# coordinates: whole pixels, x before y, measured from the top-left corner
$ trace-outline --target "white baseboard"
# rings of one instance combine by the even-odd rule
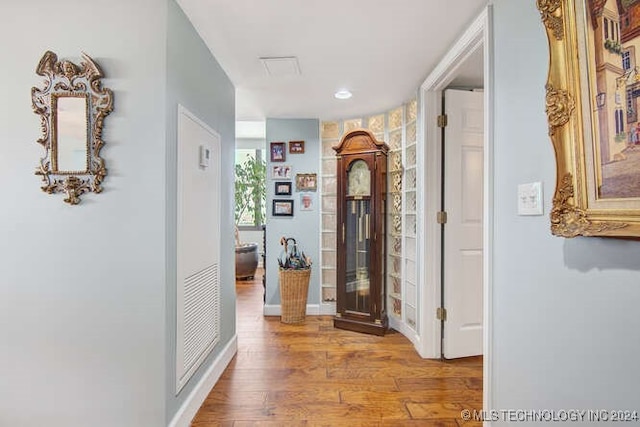
[[[214,386],[237,351],[237,335],[235,335],[216,358],[179,409],[169,424],[169,427],[189,427],[193,419],[211,390]]]
[[[308,304],[306,307],[306,315],[312,316],[325,315],[335,315],[336,313],[335,304]],[[264,305],[263,312],[263,316],[281,316],[281,305]]]

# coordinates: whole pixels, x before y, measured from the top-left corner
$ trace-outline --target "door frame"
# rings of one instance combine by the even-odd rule
[[[493,71],[493,9],[489,4],[470,25],[420,87],[419,97],[422,122],[419,138],[423,143],[419,159],[422,163],[418,180],[423,183],[423,190],[418,202],[425,214],[418,228],[420,232],[418,252],[418,258],[426,261],[419,264],[418,276],[424,285],[419,297],[421,309],[419,319],[421,338],[416,348],[423,358],[439,358],[441,353],[441,323],[435,315],[440,305],[441,241],[440,225],[437,221],[437,213],[440,209],[441,159],[441,130],[437,125],[437,116],[441,114],[442,96],[443,92],[455,77],[461,64],[479,49],[483,49],[484,71],[484,179],[483,222],[483,371],[483,409],[491,409],[491,387],[492,311],[493,243],[493,187],[493,96],[494,92]]]

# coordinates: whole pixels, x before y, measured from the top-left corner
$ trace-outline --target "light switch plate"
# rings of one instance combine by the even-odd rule
[[[532,183],[522,184],[518,185],[518,215],[543,215],[542,182],[534,182]]]
[[[210,161],[211,151],[208,147],[204,145],[200,145],[199,148],[199,166],[202,168],[208,168]]]

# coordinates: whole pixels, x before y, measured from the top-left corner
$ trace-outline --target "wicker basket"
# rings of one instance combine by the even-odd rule
[[[305,321],[307,298],[311,269],[279,269],[280,292],[281,306],[281,323],[300,323]]]

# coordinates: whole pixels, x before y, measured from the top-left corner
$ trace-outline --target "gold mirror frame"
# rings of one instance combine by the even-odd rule
[[[557,179],[550,218],[552,234],[563,237],[598,236],[640,238],[640,187],[625,196],[619,184],[621,175],[611,175],[619,166],[608,166],[626,157],[623,151],[616,155],[611,145],[616,143],[615,150],[634,148],[626,140],[632,135],[622,131],[629,118],[622,113],[627,107],[625,100],[628,84],[640,82],[637,66],[634,70],[623,69],[622,53],[636,43],[635,39],[625,35],[625,28],[611,19],[617,16],[605,8],[606,0],[536,0],[548,38],[550,59],[546,91],[546,110],[549,135],[555,151]],[[613,40],[603,39],[609,32],[604,30],[603,22],[612,27]],[[610,132],[613,111],[615,128]],[[616,13],[619,20],[622,16],[619,12],[630,13],[624,10]],[[614,2],[616,10],[623,2]],[[636,72],[632,83],[631,71]],[[640,49],[638,50],[638,62],[640,66]],[[622,86],[626,90],[620,95]],[[637,178],[640,183],[640,169]],[[627,19],[623,24],[630,25]],[[640,48],[640,38],[637,43]]]
[[[104,118],[113,110],[113,95],[111,90],[103,87],[100,79],[104,76],[98,65],[86,54],[82,54],[83,60],[79,66],[67,60],[59,60],[55,53],[47,50],[41,59],[36,69],[37,74],[45,77],[43,88],[33,87],[31,91],[33,111],[40,116],[42,135],[37,141],[43,147],[45,152],[36,169],[36,175],[42,176],[42,190],[50,194],[62,192],[66,194],[65,202],[74,205],[80,203],[80,195],[89,192],[100,193],[102,189],[102,182],[107,173],[104,160],[99,156],[103,145],[102,134]],[[59,170],[59,116],[58,101],[62,98],[84,98],[86,106],[85,118],[77,117],[76,120],[83,120],[86,125],[86,168],[78,170]]]

